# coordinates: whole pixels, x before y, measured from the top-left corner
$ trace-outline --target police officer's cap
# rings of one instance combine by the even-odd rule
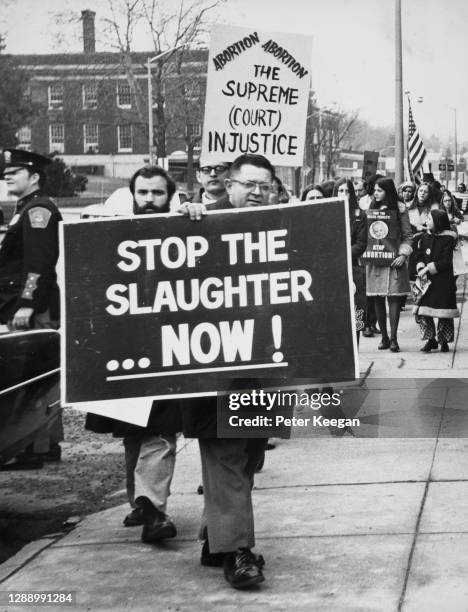
[[[46,166],[50,164],[52,160],[39,154],[19,149],[5,149],[3,152],[3,168],[5,169],[9,167],[22,167],[27,168],[34,172],[39,172],[45,169]]]

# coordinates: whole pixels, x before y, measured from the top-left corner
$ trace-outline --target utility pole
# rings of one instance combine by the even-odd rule
[[[404,164],[403,121],[403,105],[402,50],[401,12],[401,0],[395,0],[395,182],[397,185],[402,183],[404,179]]]
[[[455,191],[458,187],[458,153],[457,130],[457,109],[454,107],[450,107],[454,112],[454,146],[455,152],[454,156],[455,174]]]

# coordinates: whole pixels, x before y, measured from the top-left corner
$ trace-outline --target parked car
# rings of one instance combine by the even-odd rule
[[[0,465],[4,464],[26,448],[42,430],[46,429],[49,423],[56,415],[60,409],[59,391],[60,375],[60,337],[58,332],[53,330],[33,330],[22,332],[0,332]]]

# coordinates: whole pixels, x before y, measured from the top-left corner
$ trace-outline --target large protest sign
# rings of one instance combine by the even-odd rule
[[[294,204],[252,209],[234,209],[209,213],[200,223],[178,215],[158,215],[121,219],[84,221],[62,224],[64,339],[62,355],[64,404],[134,397],[155,397],[204,395],[228,389],[234,378],[273,379],[277,385],[293,384],[296,379],[303,381],[350,379],[358,375],[352,296],[353,292],[347,214],[343,201],[333,200],[323,204]]]
[[[302,166],[310,82],[311,38],[294,34],[263,32],[249,28],[216,25],[211,34],[202,148],[203,162],[231,161],[244,152],[265,155],[273,164],[285,166]]]
[[[396,212],[385,210],[368,210],[366,213],[367,217],[368,237],[367,247],[362,257],[363,262],[379,266],[390,266],[392,262],[398,255],[398,226]]]

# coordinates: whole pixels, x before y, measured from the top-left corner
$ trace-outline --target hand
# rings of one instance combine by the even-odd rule
[[[30,329],[31,325],[30,320],[34,312],[32,308],[26,307],[21,307],[15,314],[12,321],[10,325],[11,329],[15,330]]]
[[[426,226],[424,225],[417,225],[416,228],[418,232],[422,232],[426,230]]]
[[[428,271],[427,267],[422,267],[417,273],[418,277],[421,278],[425,277],[427,275]]]
[[[206,216],[206,208],[204,204],[200,203],[185,203],[176,211],[186,216],[189,216],[190,220],[195,221],[200,221],[205,214]]]
[[[395,258],[391,264],[391,267],[398,268],[400,268],[405,264],[406,260],[406,256],[404,255],[399,255],[399,256]]]

